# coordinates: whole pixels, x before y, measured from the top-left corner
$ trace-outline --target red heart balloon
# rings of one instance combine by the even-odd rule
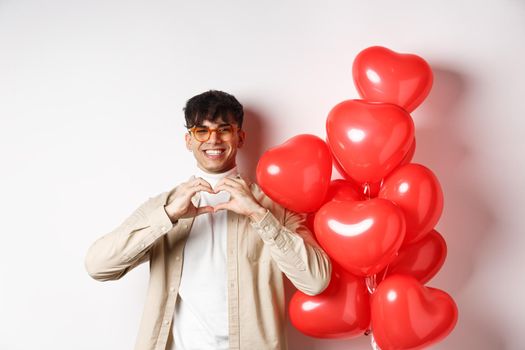
[[[445,240],[436,230],[432,230],[429,234],[425,235],[422,239],[414,243],[401,247],[396,258],[392,261],[386,269],[387,275],[401,274],[410,275],[416,278],[420,283],[425,284],[435,276],[442,266],[445,260],[447,253],[447,246]],[[384,272],[377,274],[383,276]]]
[[[343,202],[331,201],[322,206],[315,216],[314,227],[317,240],[327,253],[334,260],[349,272],[359,276],[365,276],[377,273],[393,260],[404,239],[405,225],[405,219],[403,213],[396,205],[389,201],[377,198],[361,202]]]
[[[411,145],[409,150],[398,166],[398,167],[409,163],[411,162],[414,156],[416,147],[416,142],[415,138],[414,138]]]
[[[391,103],[398,105],[411,112],[419,106],[427,96],[431,90],[433,79],[432,71],[427,62],[417,55],[409,54],[400,54],[386,48],[378,46],[374,46],[361,51],[356,57],[353,64],[353,77],[355,85],[359,93],[362,98],[369,101]]]
[[[331,179],[332,159],[329,148],[325,142],[317,136],[306,134],[302,134],[291,138],[280,146],[270,149],[263,154],[258,163],[256,171],[257,180],[263,191],[272,199],[286,208],[296,212],[312,212],[317,210],[323,203]]]
[[[445,337],[452,331],[456,324],[458,311],[454,300],[445,292],[437,289],[425,287],[412,276],[402,275],[393,275],[381,282],[372,296],[371,303],[372,328],[375,340],[382,350],[417,349],[425,348],[437,342]]]
[[[337,179],[331,181],[328,188],[327,193],[323,201],[323,204],[333,200],[338,201],[359,201],[365,199],[363,195],[360,192],[359,186],[354,183],[354,182],[341,179]],[[310,230],[310,231],[314,232],[314,223],[315,213],[309,213],[306,218],[306,225]]]
[[[433,229],[439,220],[443,210],[443,194],[438,180],[432,171],[422,165],[414,163],[410,163],[398,168],[389,175],[385,180],[377,197],[387,199],[395,203],[402,209],[405,214],[407,223],[406,230],[405,244],[409,244],[415,242],[423,237]]]
[[[414,125],[411,117],[405,110],[393,104],[371,103],[359,100],[348,100],[340,103],[331,110],[326,120],[327,137],[328,143],[334,156],[344,172],[358,183],[373,183],[378,182],[396,167],[407,154],[413,142],[414,136]]]
[[[336,201],[360,201],[365,199],[358,186],[353,182],[341,179],[337,179],[331,181],[329,185],[326,197],[323,204],[333,200]]]
[[[309,336],[319,338],[349,338],[359,336],[370,326],[370,314],[369,295],[364,280],[350,274],[333,263],[332,277],[329,286],[320,294],[311,297],[297,290],[289,302],[289,314],[291,323],[301,332]]]
[[[365,183],[360,185],[345,172],[340,165],[335,157],[333,157],[333,162],[334,166],[337,170],[347,181],[352,183],[356,189],[360,189],[357,191],[362,194],[362,200],[373,198],[375,198],[379,192],[381,184],[381,182],[371,183]]]

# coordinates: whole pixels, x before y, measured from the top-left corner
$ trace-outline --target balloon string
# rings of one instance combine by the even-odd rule
[[[371,198],[371,190],[370,185],[367,181],[363,186],[363,193],[367,198],[369,201]]]
[[[371,346],[373,350],[381,350],[380,348],[377,344],[375,340],[373,332],[371,332]]]
[[[388,264],[383,271],[383,273],[381,279],[380,278],[379,283],[381,283],[386,277],[388,273],[388,270],[390,266],[390,264]],[[396,254],[397,256],[397,253]]]
[[[369,294],[373,294],[375,292],[377,285],[377,276],[376,274],[372,274],[374,275],[367,276],[365,280],[366,284]]]
[[[384,271],[383,278],[383,280],[386,276],[388,272],[388,270],[390,266],[390,264],[388,264],[385,269]],[[398,255],[397,251],[396,253],[396,257]]]
[[[371,335],[370,343],[373,350],[381,350],[381,348],[380,348],[375,340],[375,338],[373,332],[371,328],[369,328],[365,331],[364,335],[367,336]]]

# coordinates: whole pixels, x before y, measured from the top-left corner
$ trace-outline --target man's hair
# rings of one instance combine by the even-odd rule
[[[222,118],[223,122],[236,123],[241,129],[244,115],[243,107],[234,96],[225,92],[216,90],[209,90],[209,91],[202,93],[191,98],[187,101],[186,105],[183,109],[185,116],[186,123],[185,127],[190,128],[201,125],[206,120],[211,121],[215,121]]]

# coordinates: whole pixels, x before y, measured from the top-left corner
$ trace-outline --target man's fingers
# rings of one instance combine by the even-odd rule
[[[224,179],[225,178],[221,179],[216,183],[215,188],[215,189],[219,186],[223,185],[224,183]]]
[[[214,212],[216,212],[220,210],[225,210],[230,209],[230,202],[225,202],[227,203],[222,203],[217,205],[213,208],[214,210]]]
[[[238,182],[242,184],[247,184],[246,180],[240,175],[238,175],[232,178],[233,179]]]
[[[244,188],[243,187],[242,183],[240,183],[231,178],[224,178],[221,183],[222,185],[226,185],[240,190],[240,189]]]
[[[214,211],[214,207],[210,206],[203,206],[205,207],[200,207],[196,208],[196,216],[207,213],[213,213]]]
[[[222,179],[216,184],[219,185],[226,184],[237,185],[241,185],[241,184],[237,178],[237,180],[236,182],[236,178],[232,177],[226,177]]]
[[[202,178],[198,177],[196,178],[190,182],[189,183],[190,187],[193,186],[202,185],[210,188],[211,189],[212,189],[211,185],[205,180]]]
[[[197,185],[192,187],[191,188],[190,186],[189,191],[192,196],[196,193],[200,191],[203,191],[211,193],[215,193],[211,187],[209,187],[202,185]]]
[[[231,194],[229,195],[231,195],[234,193],[238,192],[238,189],[231,186],[227,184],[223,184],[215,187],[215,192],[217,193],[221,191],[225,191]]]
[[[251,191],[250,187],[245,179],[239,175],[240,176],[236,177],[236,181],[238,181],[248,192],[252,192]]]
[[[243,188],[245,191],[250,192],[251,192],[245,180],[241,177],[231,177],[225,179],[225,183],[232,184],[230,185],[235,186],[239,188]]]

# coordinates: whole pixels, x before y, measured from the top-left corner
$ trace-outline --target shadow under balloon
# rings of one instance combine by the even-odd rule
[[[416,139],[417,145],[413,162],[425,165],[435,173],[441,184],[444,195],[444,211],[436,228],[447,242],[448,252],[443,269],[426,285],[447,291],[458,302],[458,295],[467,290],[481,258],[479,247],[493,235],[497,225],[496,210],[491,206],[490,193],[495,188],[480,188],[481,184],[476,183],[476,179],[483,170],[474,168],[472,159],[478,156],[467,146],[467,140],[463,133],[469,125],[474,125],[474,112],[469,112],[468,106],[469,78],[448,67],[433,65],[434,84],[430,94],[413,116],[416,124]],[[459,315],[457,326],[447,339],[435,345],[436,349],[446,349],[475,348],[479,350],[505,349],[505,335],[497,332],[498,327],[490,324],[492,318],[489,312],[484,313],[483,305],[474,305],[476,298],[463,298],[463,303],[458,303]]]

